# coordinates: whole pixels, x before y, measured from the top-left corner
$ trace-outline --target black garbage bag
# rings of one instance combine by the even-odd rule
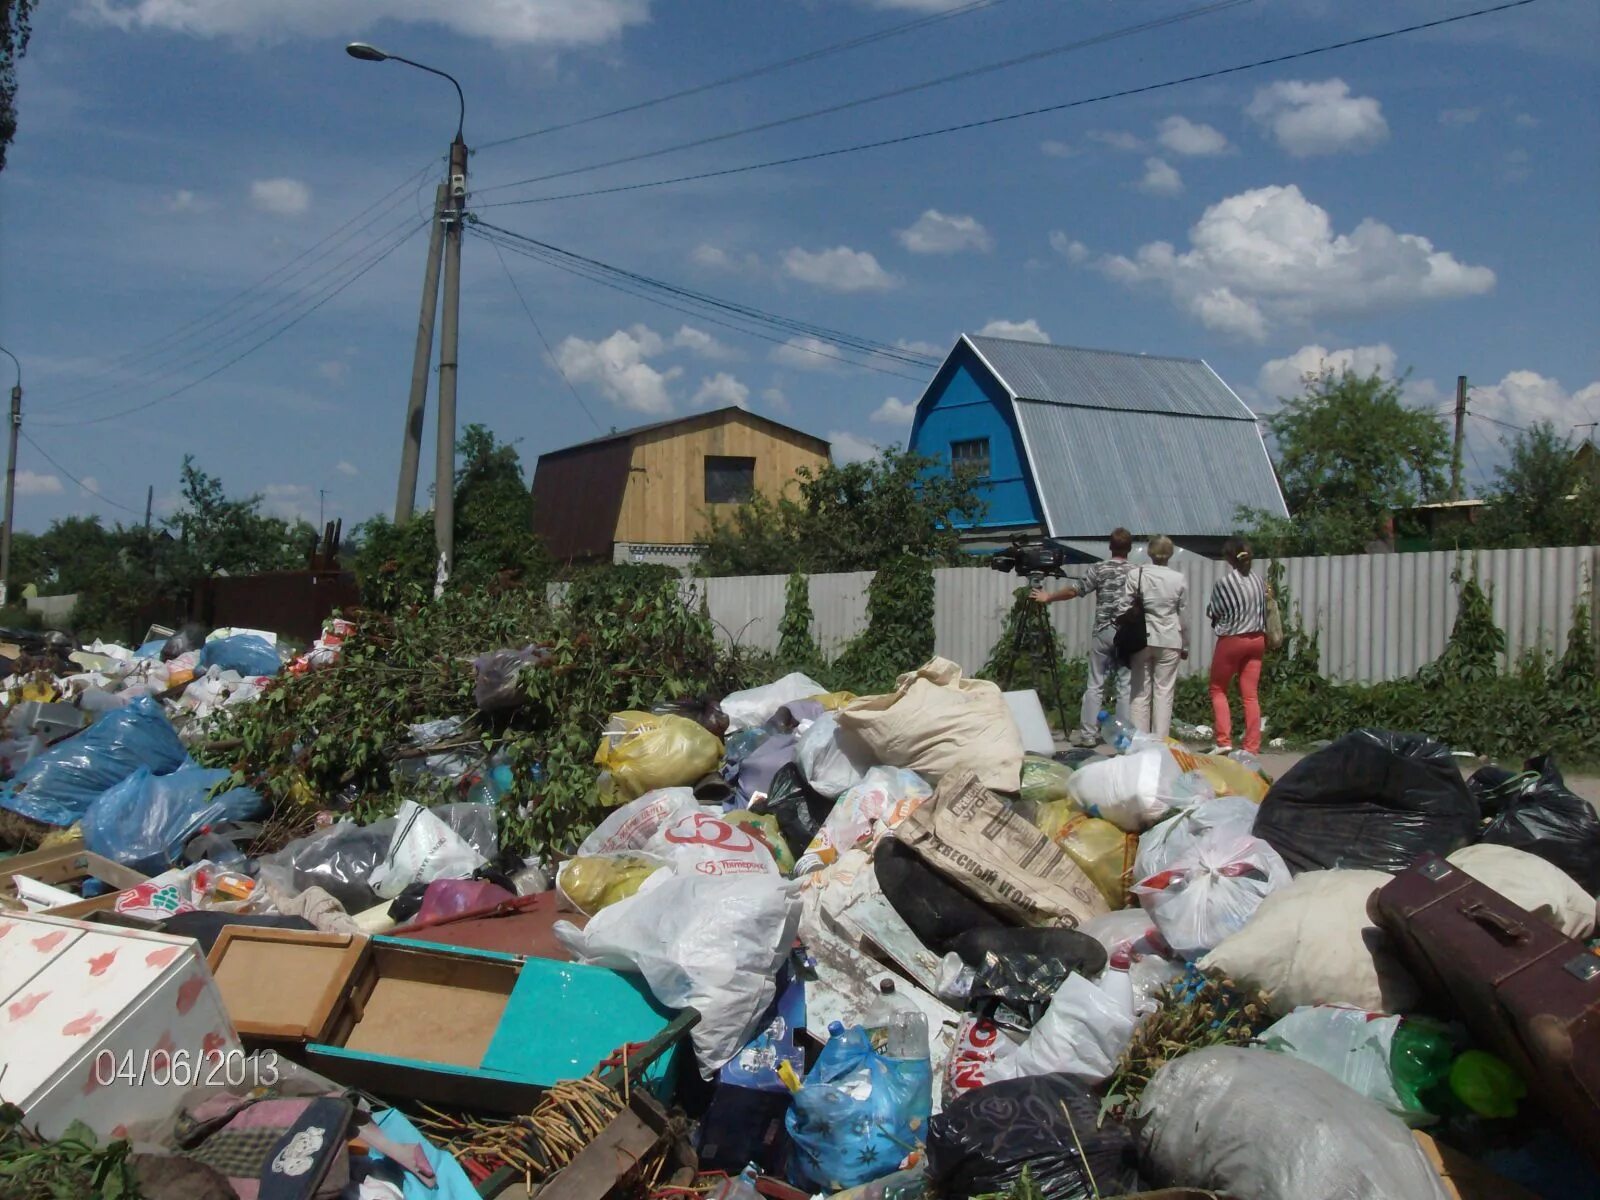
[[[954,939],[950,949],[975,970],[967,1007],[973,1010],[986,1010],[1001,1004],[1016,1014],[1027,1028],[1036,1024],[1067,977],[1075,971],[1089,978],[1099,974],[1107,964],[1107,950],[1097,939],[1074,930],[1031,928],[982,928],[967,931]]]
[[[190,651],[198,651],[204,646],[207,634],[205,627],[191,622],[183,625],[178,632],[164,643],[159,653],[161,661],[168,661]]]
[[[1600,817],[1589,803],[1567,788],[1552,754],[1527,759],[1524,773],[1518,774],[1488,766],[1473,774],[1468,786],[1496,814],[1481,836],[1483,842],[1510,846],[1534,854],[1562,869],[1592,895],[1600,892]]]
[[[1400,872],[1426,852],[1444,856],[1476,840],[1480,818],[1478,805],[1463,780],[1447,745],[1423,735],[1359,728],[1302,760],[1271,786],[1257,813],[1253,833],[1274,847],[1294,872],[1342,868]]]
[[[760,814],[770,814],[777,818],[780,832],[788,846],[796,849],[796,854],[803,853],[836,802],[818,794],[806,783],[797,766],[791,762],[779,768],[772,777],[770,789],[763,800],[751,806],[751,811]]]
[[[892,837],[885,837],[874,852],[875,873],[879,884],[892,907],[927,947],[941,956],[950,952],[957,938],[971,931],[1001,931],[1012,927],[984,905],[953,884],[917,854]]]
[[[1133,1139],[1123,1125],[1110,1118],[1098,1125],[1100,1101],[1091,1091],[1064,1074],[1049,1074],[996,1082],[963,1094],[930,1121],[927,1148],[928,1178],[940,1196],[971,1197],[1009,1192],[1021,1178],[1024,1167],[1045,1200],[1084,1200],[1139,1191]]]

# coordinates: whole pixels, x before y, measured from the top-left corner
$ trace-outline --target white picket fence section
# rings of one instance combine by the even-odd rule
[[[1559,547],[1530,549],[1284,559],[1286,583],[1307,627],[1319,632],[1323,674],[1347,682],[1371,682],[1408,676],[1442,652],[1456,615],[1457,593],[1453,572],[1473,572],[1492,597],[1495,619],[1506,635],[1509,662],[1534,646],[1558,654],[1565,646],[1575,601],[1589,599],[1593,634],[1600,645],[1600,605],[1594,604],[1594,581],[1600,578],[1600,547]],[[975,673],[988,658],[1001,631],[1019,578],[980,567],[935,570],[935,651]],[[713,578],[685,586],[705,589],[709,610],[724,637],[745,646],[775,650],[784,607],[785,575]],[[830,656],[864,627],[870,571],[812,576],[809,582],[815,637]],[[1225,567],[1212,560],[1181,554],[1173,563],[1189,577],[1187,612],[1193,649],[1185,669],[1190,674],[1209,670],[1213,640],[1203,613],[1210,588]],[[1084,599],[1051,605],[1049,611],[1067,657],[1085,654],[1090,641],[1094,602]]]

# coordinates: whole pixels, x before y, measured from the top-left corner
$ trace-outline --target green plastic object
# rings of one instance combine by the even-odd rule
[[[1429,1102],[1438,1087],[1451,1077],[1454,1048],[1448,1035],[1441,1029],[1425,1021],[1407,1019],[1400,1024],[1394,1035],[1390,1051],[1390,1069],[1396,1092],[1408,1110],[1416,1112],[1438,1112],[1438,1104]]]
[[[1516,1114],[1518,1104],[1527,1094],[1526,1084],[1511,1066],[1495,1056],[1480,1050],[1468,1050],[1457,1058],[1449,1073],[1449,1084],[1452,1094],[1476,1114],[1491,1118],[1509,1118]]]

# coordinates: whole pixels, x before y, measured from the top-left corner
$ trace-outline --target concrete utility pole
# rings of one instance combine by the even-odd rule
[[[437,188],[428,249],[413,365],[412,379],[403,437],[401,462],[394,516],[397,525],[407,522],[413,515],[425,413],[425,403],[433,343],[435,318],[438,306],[439,270],[443,232],[443,219],[448,193],[448,183],[441,183]]]
[[[0,534],[0,606],[5,605],[9,597],[10,565],[14,518],[14,494],[17,448],[21,422],[22,388],[22,373],[20,363],[10,351],[0,347],[0,352],[11,359],[16,368],[17,380],[11,391],[9,445],[6,476],[3,530]]]
[[[1458,500],[1462,499],[1462,476],[1465,420],[1467,412],[1468,381],[1466,375],[1460,375],[1457,381],[1454,421],[1453,449],[1451,467],[1450,500]]]

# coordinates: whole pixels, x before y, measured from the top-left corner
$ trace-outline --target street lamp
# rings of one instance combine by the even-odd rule
[[[10,562],[13,534],[14,491],[17,445],[21,422],[22,382],[21,364],[9,350],[0,346],[0,352],[10,358],[16,369],[16,382],[11,391],[9,446],[5,488],[5,501],[3,526],[0,530],[0,607],[8,600]]]
[[[397,525],[410,519],[414,504],[438,284],[441,232],[443,237],[444,302],[440,333],[439,398],[434,515],[438,554],[434,595],[440,595],[453,567],[454,473],[461,239],[467,193],[467,148],[463,140],[465,97],[458,81],[445,71],[355,41],[345,47],[350,57],[369,62],[397,61],[449,80],[458,95],[458,127],[449,149],[448,180],[438,188],[423,293],[404,434],[395,518]]]

